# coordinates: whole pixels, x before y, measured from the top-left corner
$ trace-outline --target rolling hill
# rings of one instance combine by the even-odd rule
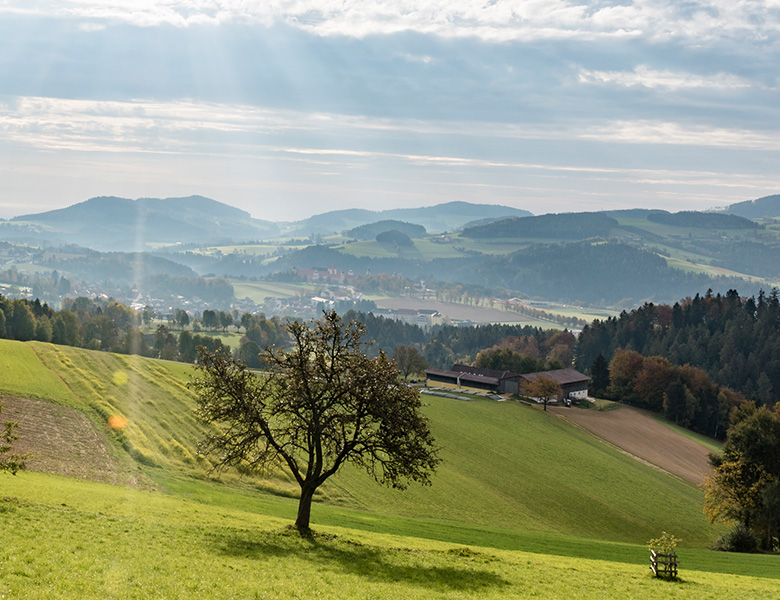
[[[750,219],[759,219],[765,217],[780,217],[780,195],[775,194],[753,200],[732,204],[722,211],[728,214],[736,215]]]
[[[217,241],[221,239],[255,239],[275,236],[278,231],[274,224],[253,219],[247,212],[201,196],[192,196],[183,198],[142,198],[135,200],[116,197],[96,197],[62,209],[15,217],[10,222],[38,226],[38,237],[52,241],[77,244],[96,249],[117,251],[146,250],[149,245],[161,244]]]
[[[500,205],[476,204],[459,201],[455,201],[428,207],[395,209],[376,211],[361,209],[352,209],[332,211],[316,215],[304,220],[285,224],[285,230],[290,235],[332,234],[360,226],[388,220],[402,221],[422,226],[429,232],[453,231],[476,219],[531,216],[529,211]]]
[[[641,464],[554,417],[520,404],[489,401],[463,402],[427,396],[426,411],[445,460],[430,488],[413,487],[403,493],[379,487],[363,474],[347,468],[323,489],[322,501],[372,512],[506,529],[554,532],[573,536],[627,542],[647,539],[660,527],[671,528],[693,545],[705,545],[713,535],[701,511],[702,493],[694,487]],[[197,442],[205,430],[194,418],[192,397],[186,386],[191,366],[40,343],[0,342],[0,366],[3,373],[14,373],[1,379],[0,388],[6,395],[50,400],[81,412],[119,449],[122,460],[133,459],[137,476],[155,480],[161,475],[202,477],[209,464],[196,455]],[[288,477],[280,473],[265,479],[250,479],[259,489],[294,496],[296,489]],[[652,507],[660,503],[675,507],[673,513],[659,520]],[[106,425],[113,416],[127,425],[116,431]],[[236,473],[224,474],[226,482],[236,482]]]
[[[284,476],[265,479],[227,475],[218,481],[208,478],[193,448],[203,428],[194,420],[192,399],[185,385],[191,366],[41,344],[0,341],[0,395],[12,397],[22,437],[53,437],[65,444],[84,436],[84,424],[106,443],[114,471],[130,479],[98,484],[93,473],[69,473],[70,477],[33,471],[3,478],[0,517],[5,542],[0,552],[0,594],[30,598],[244,597],[403,598],[485,598],[570,597],[648,600],[659,597],[698,599],[773,598],[777,588],[776,556],[727,556],[703,549],[716,533],[703,519],[700,490],[639,462],[552,415],[518,403],[455,400],[426,396],[426,410],[445,461],[430,488],[411,488],[403,493],[382,488],[354,470],[344,470],[314,505],[313,522],[318,534],[305,541],[286,530],[297,507]],[[671,584],[649,577],[645,541],[663,528],[685,538],[680,553],[683,584]],[[65,452],[50,459],[48,470],[58,470],[51,461],[90,462],[90,448],[80,446],[81,458]],[[107,419],[119,416],[127,420],[124,429],[111,430]]]

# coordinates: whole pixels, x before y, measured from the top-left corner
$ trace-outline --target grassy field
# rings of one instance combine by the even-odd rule
[[[375,598],[591,598],[648,600],[659,598],[711,599],[776,599],[779,582],[776,557],[724,555],[705,551],[681,550],[681,583],[653,579],[646,564],[647,550],[641,545],[613,544],[554,536],[515,536],[528,548],[508,550],[389,534],[351,526],[348,513],[342,524],[320,525],[314,540],[302,540],[287,530],[288,518],[273,514],[292,510],[293,501],[270,498],[265,506],[241,506],[232,501],[207,503],[182,497],[26,472],[14,478],[3,476],[0,521],[5,541],[0,552],[0,597],[33,599],[84,598]],[[397,529],[390,520],[385,528]]]
[[[301,283],[297,284],[292,284],[275,282],[257,281],[243,281],[234,279],[229,282],[233,285],[235,297],[240,299],[247,298],[258,304],[262,304],[267,297],[291,298],[297,297],[302,293],[309,295],[313,294],[316,288],[314,285]]]
[[[263,479],[226,474],[218,481],[208,478],[194,448],[204,429],[193,417],[193,400],[186,385],[192,366],[42,344],[0,341],[0,393],[37,396],[81,410],[133,465],[147,486],[138,488],[114,486],[35,472],[0,477],[0,526],[5,534],[0,556],[0,597],[51,598],[234,598],[464,598],[469,597],[678,598],[774,598],[779,584],[778,556],[734,556],[705,550],[721,530],[709,526],[701,513],[702,494],[698,489],[645,466],[553,416],[518,403],[481,400],[463,401],[425,396],[425,409],[444,460],[430,487],[410,487],[405,493],[383,488],[355,469],[344,469],[318,496],[312,513],[312,525],[321,535],[313,541],[301,541],[286,531],[296,512],[295,488],[284,475]],[[644,543],[663,529],[685,539],[681,553],[683,583],[658,582],[650,577]],[[128,420],[126,428],[113,432],[106,423],[117,414]]]
[[[489,400],[459,401],[431,396],[425,398],[428,415],[444,461],[431,487],[412,487],[404,493],[385,489],[354,470],[346,469],[324,487],[320,498],[341,506],[424,519],[442,519],[486,527],[553,532],[623,542],[643,542],[665,527],[695,546],[706,546],[716,534],[701,514],[701,491],[646,467],[558,419],[518,403],[497,403]],[[145,469],[144,473],[151,479],[174,474],[202,477],[204,466],[195,449],[205,430],[194,418],[194,401],[186,385],[192,366],[44,344],[1,341],[0,354],[6,355],[8,347],[24,358],[26,380],[0,378],[0,391],[21,396],[29,379],[47,382],[35,395],[74,407],[85,413]],[[291,480],[281,475],[271,480],[249,479],[250,483],[268,491],[289,495],[296,493]],[[127,425],[117,432],[106,427],[110,417],[121,417]],[[668,514],[658,515],[653,508],[661,503],[669,508]],[[238,476],[227,472],[222,479],[233,483]],[[10,362],[8,372],[18,372]]]

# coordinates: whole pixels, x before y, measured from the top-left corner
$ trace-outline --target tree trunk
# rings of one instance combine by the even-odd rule
[[[315,488],[308,485],[305,485],[301,490],[297,517],[296,519],[295,526],[301,536],[307,536],[311,534],[310,524],[311,505]]]

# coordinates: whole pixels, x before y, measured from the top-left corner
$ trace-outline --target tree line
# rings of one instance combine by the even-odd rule
[[[722,295],[708,291],[705,295],[686,298],[672,305],[647,303],[636,309],[605,320],[596,320],[582,330],[577,347],[575,365],[580,370],[588,372],[599,353],[609,362],[619,349],[633,350],[644,356],[663,356],[673,365],[689,364],[705,371],[715,383],[732,388],[759,405],[773,404],[780,395],[780,307],[777,288],[768,293],[761,291],[755,296],[742,297],[733,289]]]
[[[40,300],[10,299],[0,295],[0,337],[21,341],[39,341],[84,348],[194,363],[197,359],[197,347],[202,346],[211,352],[229,349],[219,338],[203,333],[203,329],[225,331],[231,326],[244,333],[236,354],[252,366],[258,366],[254,360],[261,348],[270,345],[284,345],[286,341],[283,324],[278,318],[266,319],[264,315],[245,313],[207,310],[198,318],[191,318],[183,309],[177,309],[169,316],[168,324],[159,324],[150,333],[156,314],[148,307],[140,312],[112,299],[99,300],[82,297],[64,300],[63,309],[56,311]]]

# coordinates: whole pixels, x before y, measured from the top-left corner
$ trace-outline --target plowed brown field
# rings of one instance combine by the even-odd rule
[[[19,425],[14,433],[20,438],[12,444],[14,452],[29,453],[30,457],[27,461],[27,468],[106,482],[139,485],[139,483],[111,452],[108,441],[83,414],[72,408],[33,399],[3,396],[0,400],[4,407],[0,416],[0,422],[13,421]]]
[[[622,406],[618,409],[603,411],[558,407],[547,407],[552,413],[581,427],[597,437],[640,460],[670,473],[696,485],[703,483],[710,468],[708,458],[709,450],[695,441],[685,437],[660,423],[647,412],[628,406]]]

